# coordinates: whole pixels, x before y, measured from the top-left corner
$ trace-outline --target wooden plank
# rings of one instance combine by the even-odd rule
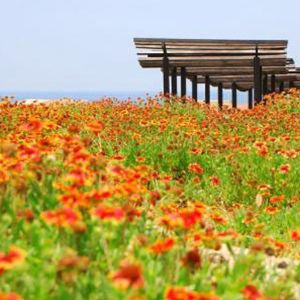
[[[242,75],[234,75],[214,76],[210,76],[211,81],[217,82],[221,82],[225,83],[228,82],[232,83],[233,81],[240,82],[252,82],[253,80],[253,74],[251,75],[244,75],[240,74]],[[300,79],[300,78],[295,75],[291,74],[277,74],[276,77],[277,79],[275,80],[280,81],[284,80],[287,81],[294,81]],[[205,81],[205,76],[197,76],[198,83],[204,83]]]
[[[214,76],[221,75],[219,76],[226,75],[248,75],[253,74],[253,67],[188,67],[187,69],[187,73],[191,75],[209,75]],[[263,71],[267,72],[270,74],[286,73],[289,71],[283,66],[263,66]]]
[[[210,60],[253,60],[254,56],[253,55],[249,55],[238,57],[231,55],[220,56],[200,55],[192,56],[194,55],[183,56],[185,57],[177,56],[168,56],[171,62],[172,61],[178,61],[180,60],[185,61],[189,61],[191,60],[195,61]],[[284,63],[286,66],[286,56],[281,54],[279,55],[269,55],[263,56],[262,55],[261,60],[277,60],[281,59]],[[156,57],[155,57],[142,56],[138,57],[140,61],[154,62],[155,61],[162,61],[163,57],[164,56]]]
[[[245,67],[252,67],[252,59],[207,59],[175,60],[173,59],[168,61],[171,67],[236,67],[234,66],[240,67],[244,66]],[[139,60],[142,67],[147,68],[162,68],[162,59],[156,59],[154,60]],[[266,59],[262,58],[261,62],[262,66],[281,66],[285,67],[285,59]]]
[[[211,50],[213,49],[208,50],[184,49],[175,50],[171,48],[170,50],[168,47],[168,54],[171,55],[185,55],[189,54],[193,55],[197,54],[202,55],[208,55],[212,56],[223,55],[255,55],[255,49],[245,49],[247,50],[241,49],[223,49]],[[275,50],[263,49],[262,51],[261,49],[259,55],[286,55],[288,51],[284,50]],[[163,52],[161,49],[157,49],[150,52],[148,51],[150,50],[144,49],[146,50],[137,52],[137,55],[154,56],[163,56]]]
[[[272,45],[274,44],[287,45],[289,41],[285,40],[252,40],[230,39],[188,39],[156,38],[134,38],[134,42],[137,43],[155,44],[160,43],[179,43],[184,44],[182,43],[189,44],[195,43],[208,44],[236,44],[240,45],[251,44],[257,45],[264,44],[268,44]]]

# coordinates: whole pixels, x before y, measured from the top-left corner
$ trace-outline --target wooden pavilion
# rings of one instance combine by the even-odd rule
[[[282,91],[289,87],[300,87],[300,69],[296,68],[293,59],[287,58],[287,48],[288,42],[285,40],[219,40],[197,39],[167,39],[145,38],[135,38],[134,40],[140,65],[144,68],[157,68],[161,70],[163,74],[163,91],[165,95],[178,95],[177,77],[180,77],[181,85],[181,96],[186,97],[186,83],[189,79],[192,84],[192,97],[197,101],[197,96],[198,84],[205,84],[205,102],[210,104],[210,87],[214,86],[218,88],[218,103],[221,108],[223,105],[223,89],[232,89],[232,106],[237,108],[237,91],[248,91],[248,107],[252,108],[254,95],[254,104],[259,103],[265,94],[276,91]]]

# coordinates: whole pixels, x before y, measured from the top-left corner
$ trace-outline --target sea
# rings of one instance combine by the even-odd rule
[[[134,101],[138,98],[146,99],[147,95],[152,97],[159,94],[159,91],[97,91],[24,91],[0,90],[0,97],[13,97],[15,101],[21,101],[31,99],[52,99],[71,98],[77,100],[95,101],[104,98],[114,98],[120,100],[126,100],[130,99]],[[245,105],[247,102],[247,93],[238,92],[238,105]],[[227,90],[224,90],[224,103],[231,103],[231,91]],[[204,90],[199,89],[198,94],[198,100],[201,101],[204,99]],[[217,99],[217,89],[213,88],[211,90],[211,99]],[[191,91],[187,89],[187,95],[191,97]]]

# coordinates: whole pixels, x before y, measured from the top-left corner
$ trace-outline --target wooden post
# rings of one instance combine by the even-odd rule
[[[186,71],[185,67],[181,67],[181,97],[185,97],[186,95]]]
[[[253,91],[251,87],[248,91],[248,108],[251,109],[253,108]]]
[[[208,75],[206,76],[205,77],[205,102],[206,104],[210,104],[210,79]]]
[[[259,103],[260,102],[262,97],[261,80],[261,66],[260,59],[258,55],[258,47],[256,44],[256,52],[253,63],[254,67],[254,98],[255,104]]]
[[[275,74],[272,74],[271,79],[271,92],[275,92],[276,90],[276,78]]]
[[[284,81],[281,81],[279,87],[279,91],[282,92],[284,91]]]
[[[267,72],[264,76],[263,83],[263,95],[264,95],[268,94],[268,75]]]
[[[172,70],[172,94],[173,96],[177,96],[177,70],[175,66]]]
[[[237,86],[235,82],[233,82],[232,85],[232,107],[235,108],[237,107]]]
[[[192,97],[197,103],[197,86],[198,88],[197,83],[197,77],[195,74],[192,78]]]
[[[163,91],[165,96],[168,96],[170,92],[169,75],[169,61],[168,59],[166,47],[164,43],[163,44],[163,50],[164,54],[163,59]]]
[[[223,105],[223,84],[220,82],[219,81],[218,88],[218,104],[220,109],[222,109]]]

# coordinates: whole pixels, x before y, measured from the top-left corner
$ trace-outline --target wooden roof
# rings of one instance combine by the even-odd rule
[[[258,48],[258,52],[261,59],[262,66],[275,67],[281,67],[283,72],[286,65],[287,51],[287,40],[221,40],[199,39],[164,39],[142,38],[135,38],[134,41],[141,66],[144,68],[161,68],[163,64],[163,60],[164,52],[163,48],[165,45],[170,67],[198,67],[205,68],[244,67],[252,67],[253,63],[253,57],[256,52],[256,48]]]
[[[140,65],[144,68],[158,68],[163,72],[164,62],[167,56],[168,68],[169,75],[174,74],[180,75],[181,71],[180,67],[184,67],[187,78],[198,83],[205,83],[205,76],[209,76],[209,81],[212,86],[218,86],[221,82],[224,88],[232,88],[232,83],[235,82],[239,90],[248,90],[254,87],[254,57],[258,55],[263,74],[275,74],[277,82],[288,81],[293,81],[295,86],[300,85],[300,71],[296,67],[293,59],[287,57],[288,40],[229,40],[195,39],[175,39],[153,38],[135,38],[134,40]]]

